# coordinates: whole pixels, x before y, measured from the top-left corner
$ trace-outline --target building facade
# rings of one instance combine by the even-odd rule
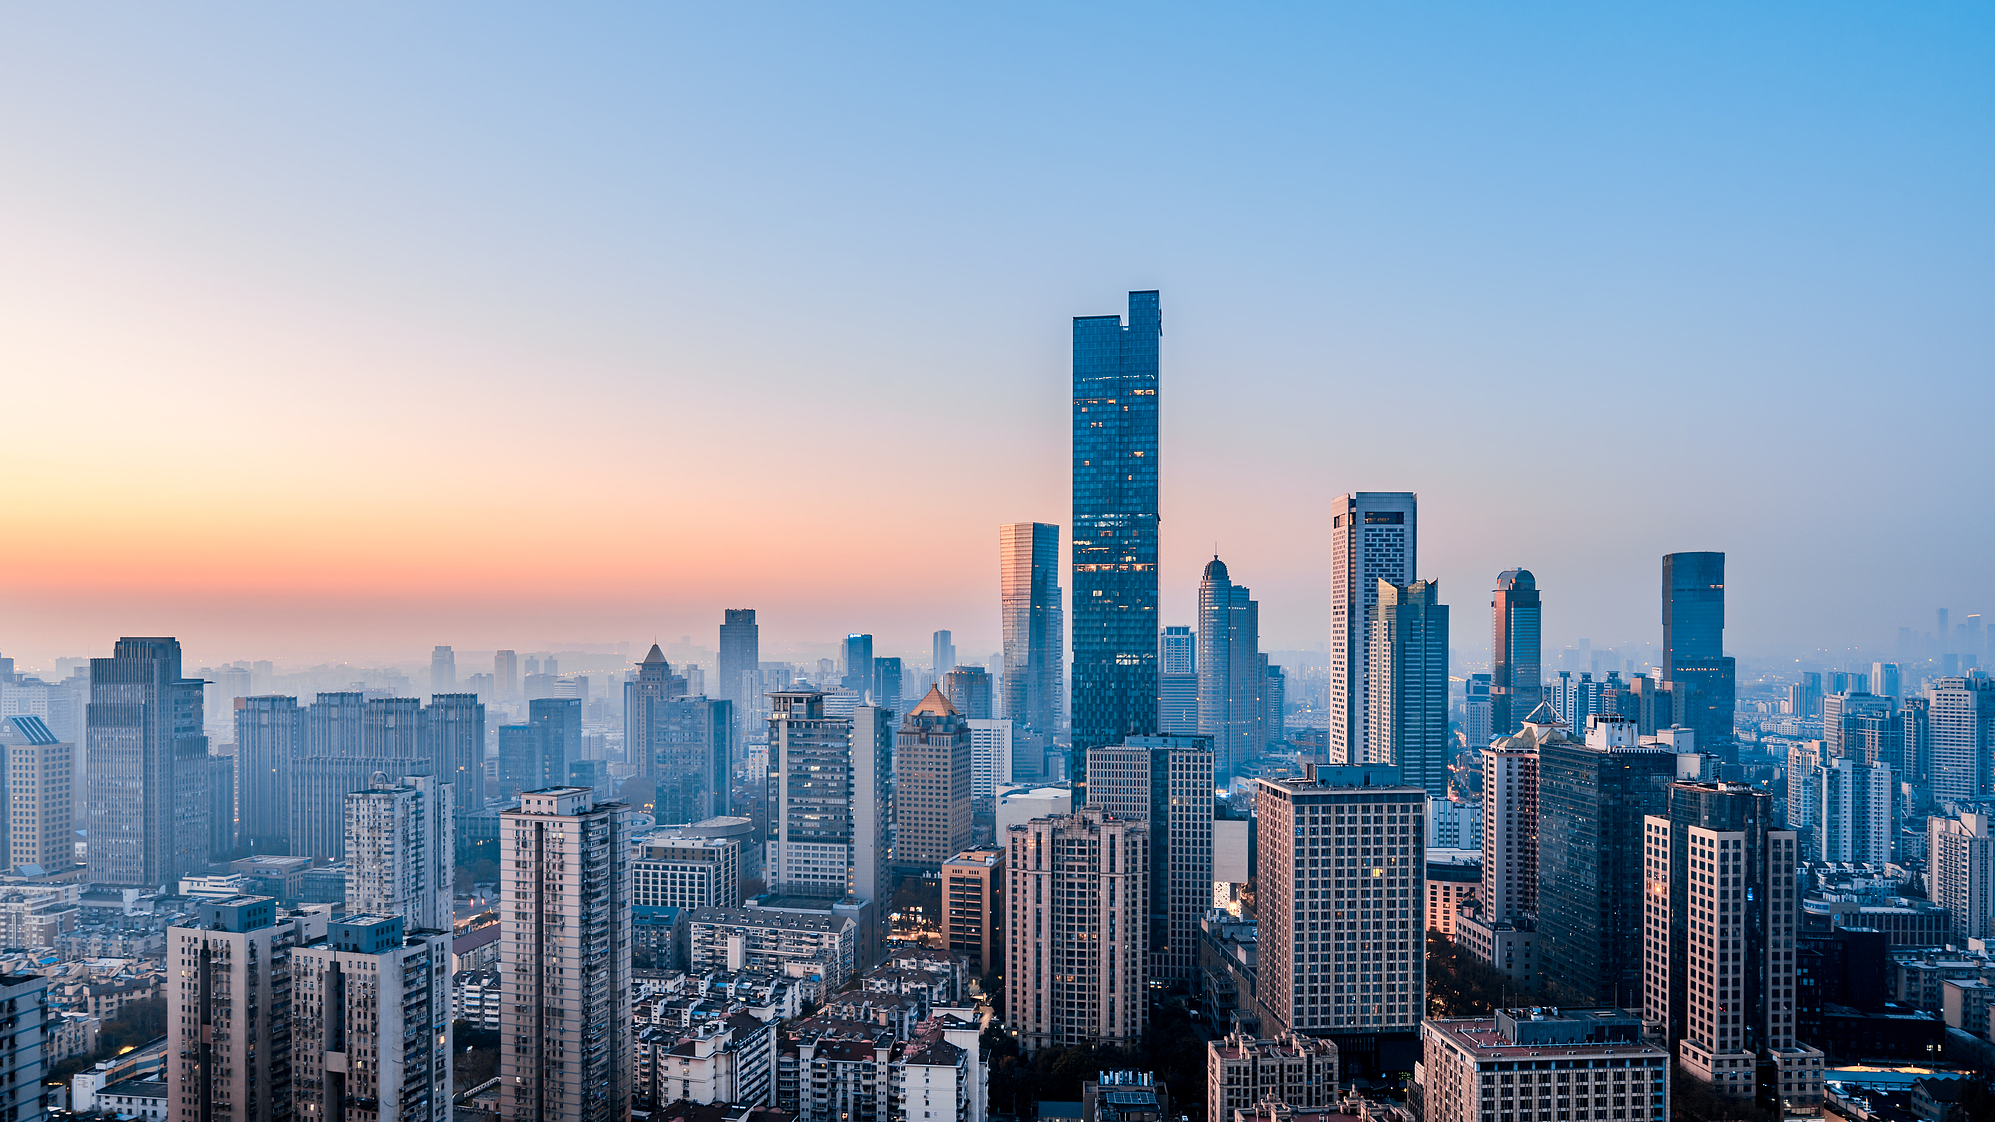
[[[1417,543],[1417,496],[1410,492],[1358,492],[1340,496],[1332,503],[1331,618],[1329,708],[1330,754],[1334,762],[1350,764],[1366,763],[1367,729],[1370,689],[1369,666],[1371,629],[1376,615],[1379,581],[1401,587],[1416,581]]]
[[[1968,939],[1995,937],[1995,837],[1994,816],[1984,812],[1966,812],[1949,819],[1937,816],[1928,819],[1928,857],[1933,901],[1949,910],[1953,942],[1964,945]]]
[[[744,732],[762,708],[759,648],[759,627],[754,609],[725,609],[723,621],[720,626],[716,664],[717,687],[712,695],[730,702],[738,724]]]
[[[1246,587],[1232,584],[1226,565],[1215,556],[1203,572],[1198,594],[1199,620],[1197,633],[1197,734],[1210,741],[1218,782],[1229,783],[1238,768],[1263,755],[1268,741],[1264,707],[1265,673],[1259,651],[1258,605]]]
[[[1725,616],[1725,555],[1721,552],[1684,552],[1664,555],[1662,579],[1663,679],[1676,696],[1675,707],[1681,722],[1695,731],[1700,748],[1732,757],[1735,753],[1736,674],[1734,660],[1722,653]]]
[[[1367,759],[1399,767],[1405,782],[1422,787],[1433,797],[1447,797],[1452,738],[1449,716],[1449,686],[1448,607],[1439,603],[1437,582],[1419,580],[1403,587],[1381,581],[1377,590],[1369,659],[1370,696],[1367,723]]]
[[[1543,699],[1541,663],[1541,598],[1532,573],[1520,568],[1500,572],[1492,598],[1493,634],[1491,681],[1492,722],[1495,735],[1510,735]],[[1583,726],[1570,724],[1576,730]]]
[[[293,1116],[300,1119],[348,1119],[361,1112],[413,1122],[449,1122],[452,1109],[453,1012],[449,930],[406,930],[401,916],[351,913],[328,924],[327,935],[290,952],[291,1017],[289,1030],[294,1092]]]
[[[203,730],[204,682],[182,676],[180,643],[169,637],[120,638],[111,657],[91,660],[85,763],[90,880],[97,884],[158,889],[206,866],[209,857],[208,742]]]
[[[350,914],[400,915],[413,930],[444,931],[451,929],[454,874],[454,787],[428,776],[407,776],[397,781],[375,772],[367,789],[349,794],[345,798],[347,885],[345,903]]]
[[[836,900],[851,897],[881,906],[890,899],[890,764],[895,727],[887,710],[859,705],[849,717],[826,717],[823,694],[808,690],[773,693],[768,739],[772,789],[769,797],[771,842],[767,881],[772,889],[790,895]]]
[[[1059,527],[1050,524],[1023,522],[1000,526],[1000,606],[1003,635],[1002,706],[998,715],[1011,720],[1033,777],[1043,773],[1043,756],[1059,736],[1064,716],[1064,613],[1060,580]]]
[[[1935,802],[1964,801],[1985,797],[1991,792],[1991,750],[1995,748],[1995,679],[1974,675],[1963,677],[1943,677],[1932,681],[1927,688],[1924,711],[1927,727],[1931,796]]]
[[[1072,511],[1074,608],[1070,776],[1083,791],[1086,750],[1156,731],[1158,692],[1159,373],[1160,305],[1157,291],[1129,292],[1127,325],[1120,316],[1076,317],[1073,322]]]
[[[973,978],[1002,969],[1004,952],[1004,850],[995,848],[964,851],[944,862],[941,870],[943,919],[950,952],[962,955]]]
[[[896,734],[894,868],[908,872],[939,873],[942,863],[971,844],[972,803],[972,733],[970,725],[935,686],[927,694],[907,715]]]
[[[632,852],[632,902],[636,907],[669,908],[737,907],[741,903],[740,842],[733,838],[692,836],[661,830],[636,838]]]
[[[1898,781],[1893,769],[1886,763],[1865,763],[1860,757],[1827,759],[1815,769],[1812,845],[1814,859],[1822,861],[1869,863],[1882,866],[1893,859],[1893,848],[1898,832]]]
[[[1300,1112],[1328,1111],[1337,1106],[1340,1055],[1334,1042],[1323,1038],[1288,1033],[1269,1038],[1257,1038],[1237,1032],[1206,1043],[1207,1118],[1232,1120],[1240,1110],[1251,1111],[1262,1103],[1279,1103]]]
[[[5,747],[8,808],[5,817],[9,848],[8,869],[33,866],[49,871],[65,870],[74,866],[75,823],[76,745],[60,740],[40,717],[19,716],[8,719],[21,742]]]
[[[293,997],[288,961],[294,948],[316,935],[302,920],[278,917],[276,900],[266,897],[239,896],[194,903],[195,924],[167,929],[167,1080],[171,1094],[172,1116],[178,1122],[276,1122],[293,1117],[293,1073],[288,1043]]]
[[[1152,985],[1189,988],[1197,974],[1200,922],[1213,900],[1214,757],[1208,737],[1128,737],[1118,746],[1090,750],[1088,766],[1092,779],[1089,804],[1121,819],[1147,821],[1151,866],[1148,877],[1149,902],[1148,971]]]
[[[1494,1017],[1435,1020],[1421,1025],[1422,1080],[1411,1093],[1425,1122],[1491,1122],[1506,1115],[1518,1122],[1614,1117],[1660,1121],[1670,1118],[1671,1061],[1667,1052],[1643,1040],[1641,1019],[1618,1008],[1523,1008],[1498,1010]]]
[[[1539,805],[1539,740],[1550,736],[1555,727],[1528,721],[1516,735],[1496,737],[1482,752],[1483,792],[1482,839],[1485,915],[1490,922],[1536,915],[1538,907]]]
[[[1148,826],[1089,807],[1072,814],[1055,815],[1012,826],[1006,834],[1007,1015],[1024,1051],[1094,1042],[1128,1047],[1140,1038],[1147,1022],[1150,843]]]

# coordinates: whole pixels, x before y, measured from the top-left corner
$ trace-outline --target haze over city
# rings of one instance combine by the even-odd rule
[[[1987,474],[1994,263],[1988,18],[1968,8],[1791,10],[1161,10],[1005,10],[420,11],[19,9],[7,15],[0,70],[11,170],[0,186],[11,547],[0,558],[0,646],[27,667],[104,650],[118,634],[178,634],[194,660],[421,662],[436,642],[473,650],[694,638],[709,646],[721,607],[756,604],[771,651],[875,632],[881,650],[916,652],[946,626],[966,651],[997,649],[995,525],[1066,519],[1069,318],[1120,312],[1125,290],[1162,290],[1162,622],[1191,622],[1199,568],[1216,548],[1260,600],[1266,647],[1313,650],[1329,633],[1327,501],[1346,490],[1416,490],[1422,499],[1422,568],[1458,606],[1480,603],[1499,569],[1528,565],[1544,590],[1547,646],[1648,647],[1658,642],[1657,556],[1673,550],[1724,550],[1732,568],[1728,647],[1749,658],[1888,657],[1898,628],[1995,607]],[[1457,629],[1463,662],[1488,660],[1486,629]]]

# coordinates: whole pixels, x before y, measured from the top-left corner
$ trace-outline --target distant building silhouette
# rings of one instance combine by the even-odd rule
[[[181,644],[171,637],[120,638],[110,658],[91,659],[86,758],[89,880],[102,885],[153,888],[177,884],[179,877],[206,867],[209,858],[208,741],[202,730],[204,682],[182,677]]]

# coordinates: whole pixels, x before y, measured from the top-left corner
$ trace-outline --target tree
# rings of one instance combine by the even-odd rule
[[[1427,947],[1427,986],[1428,1016],[1435,1019],[1486,1016],[1498,1008],[1528,999],[1528,992],[1519,988],[1514,981],[1494,968],[1475,959],[1441,933],[1429,929]]]

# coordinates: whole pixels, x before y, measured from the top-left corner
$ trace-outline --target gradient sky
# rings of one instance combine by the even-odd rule
[[[412,659],[440,641],[474,649],[712,634],[723,606],[760,608],[766,650],[868,629],[883,651],[924,651],[930,629],[952,627],[965,654],[996,649],[996,525],[1020,519],[1067,523],[1068,317],[1121,311],[1128,288],[1163,290],[1165,623],[1192,622],[1197,569],[1214,545],[1261,601],[1266,647],[1309,645],[1328,632],[1326,499],[1352,488],[1421,492],[1421,574],[1439,579],[1463,653],[1487,652],[1487,591],[1501,568],[1529,566],[1545,588],[1547,644],[1656,642],[1661,553],[1716,548],[1730,553],[1731,645],[1741,653],[1880,646],[1939,607],[1995,613],[1995,16],[1986,5],[1289,5],[125,6],[13,5],[0,18],[0,400],[7,481],[0,573],[0,654],[104,654],[117,634],[179,634],[194,660]]]

